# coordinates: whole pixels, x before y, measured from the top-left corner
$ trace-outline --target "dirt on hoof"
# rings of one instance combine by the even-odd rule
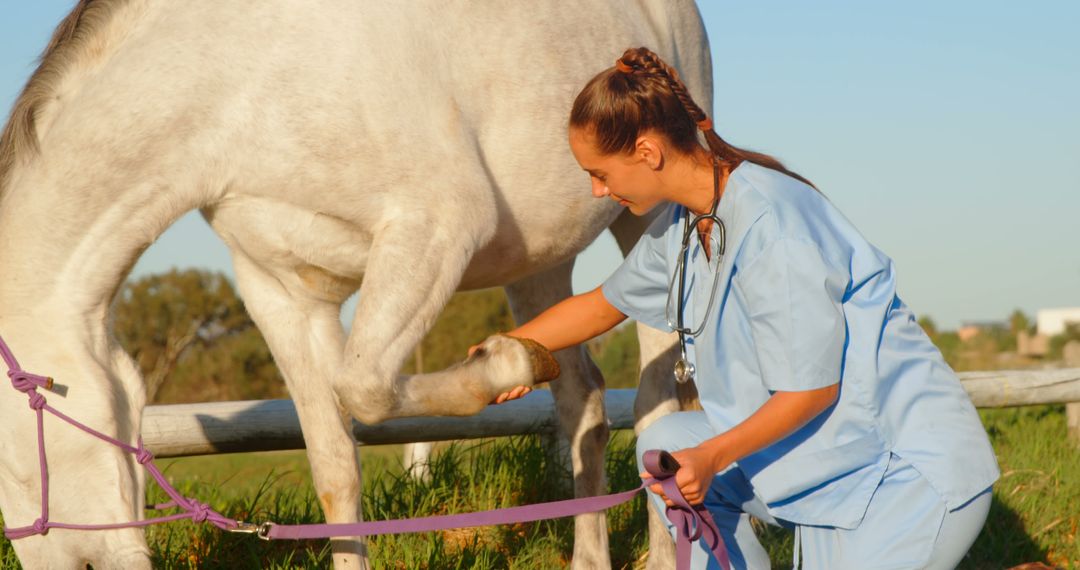
[[[550,381],[555,379],[559,376],[561,372],[559,364],[550,351],[543,345],[531,339],[523,338],[514,338],[524,345],[529,355],[534,376],[534,379],[537,384]]]

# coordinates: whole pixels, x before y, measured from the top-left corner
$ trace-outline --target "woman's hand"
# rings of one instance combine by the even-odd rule
[[[720,458],[719,454],[713,450],[701,447],[694,447],[670,453],[680,465],[680,469],[675,473],[675,480],[680,491],[685,499],[692,505],[699,504],[703,502],[716,474],[726,468],[729,462]],[[674,506],[673,502],[663,494],[662,486],[658,483],[650,486],[650,490],[660,496],[668,506]],[[642,479],[652,478],[648,471],[640,474]]]
[[[532,388],[527,386],[518,386],[508,391],[503,393],[496,397],[497,398],[490,403],[494,404],[501,404],[507,401],[520,398],[532,391]]]
[[[756,411],[748,418],[731,429],[692,448],[676,451],[671,454],[682,466],[675,475],[676,484],[690,504],[701,504],[715,475],[728,467],[731,463],[767,447],[795,432],[836,402],[839,394],[839,383],[812,390],[787,392],[778,390]],[[650,486],[650,490],[661,496],[670,507],[674,504],[663,494],[660,484]],[[643,479],[651,476],[647,473],[641,473]]]

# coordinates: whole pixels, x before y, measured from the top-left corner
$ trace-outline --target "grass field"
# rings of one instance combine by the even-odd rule
[[[1080,515],[1080,450],[1066,442],[1063,405],[981,411],[1004,474],[995,488],[993,507],[987,524],[963,568],[1004,568],[1040,560],[1061,568],[1080,569],[1080,543],[1076,540]],[[569,478],[560,466],[548,461],[538,438],[526,437],[461,443],[446,446],[433,458],[431,482],[420,483],[402,475],[399,446],[364,448],[364,513],[368,520],[466,512],[563,498],[569,495]],[[163,460],[160,465],[185,494],[198,497],[229,516],[249,520],[272,520],[284,523],[322,522],[303,454],[297,451]],[[371,555],[377,568],[497,568],[546,569],[566,566],[572,549],[572,521],[560,520],[517,525],[376,538],[371,541]],[[330,558],[325,541],[265,543],[253,537],[223,533],[208,525],[196,526],[187,522],[155,527],[147,532],[157,568],[325,568]],[[644,500],[640,498],[607,513],[615,568],[641,568],[646,547]],[[619,431],[609,447],[607,469],[611,491],[633,488],[637,480],[632,458],[632,436]],[[764,529],[764,540],[777,567],[790,566],[791,536],[778,529]],[[0,539],[0,568],[18,568],[9,543]],[[163,502],[164,494],[152,488],[147,502]]]

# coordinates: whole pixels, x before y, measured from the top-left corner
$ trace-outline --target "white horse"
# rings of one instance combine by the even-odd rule
[[[141,378],[108,329],[110,301],[140,253],[182,214],[198,207],[232,252],[239,289],[275,356],[299,411],[317,492],[328,522],[358,521],[359,470],[349,421],[376,422],[407,415],[473,415],[508,387],[533,381],[529,355],[521,343],[498,337],[485,342],[486,355],[444,372],[401,377],[397,370],[454,290],[506,285],[517,320],[525,319],[570,294],[571,259],[621,214],[612,202],[595,200],[567,148],[565,125],[573,97],[592,75],[608,66],[629,46],[648,45],[678,67],[698,100],[711,101],[709,50],[701,20],[692,2],[597,0],[570,3],[464,2],[249,1],[81,0],[56,31],[39,67],[16,103],[0,146],[0,331],[26,370],[50,375],[70,389],[65,397],[46,392],[51,405],[122,441],[136,442],[145,398]],[[45,416],[51,480],[50,520],[72,523],[114,523],[142,518],[144,476],[133,458]],[[576,495],[603,493],[602,452],[607,439],[601,376],[578,347],[557,354],[563,376],[553,384],[563,430],[572,444]],[[39,515],[39,478],[33,415],[23,394],[0,389],[0,508],[7,526],[27,526]],[[85,532],[58,530],[14,542],[25,567],[149,568],[148,547],[140,530]],[[638,413],[640,426],[676,407],[668,365],[655,361],[672,343],[667,335],[641,328],[646,374]],[[589,569],[609,566],[603,514],[577,517],[574,564]],[[336,568],[367,566],[362,540],[333,540]],[[624,252],[642,231],[642,220],[620,218],[613,228]],[[343,299],[360,289],[353,328],[346,339],[337,315]]]

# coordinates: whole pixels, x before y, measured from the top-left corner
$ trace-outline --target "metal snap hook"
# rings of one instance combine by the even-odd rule
[[[246,534],[255,534],[261,539],[270,541],[269,532],[273,524],[272,522],[254,523],[237,520],[235,528],[226,529],[228,532]]]
[[[268,521],[259,525],[258,530],[255,534],[261,539],[267,541],[271,540],[269,534],[271,530],[274,525],[274,523]]]

